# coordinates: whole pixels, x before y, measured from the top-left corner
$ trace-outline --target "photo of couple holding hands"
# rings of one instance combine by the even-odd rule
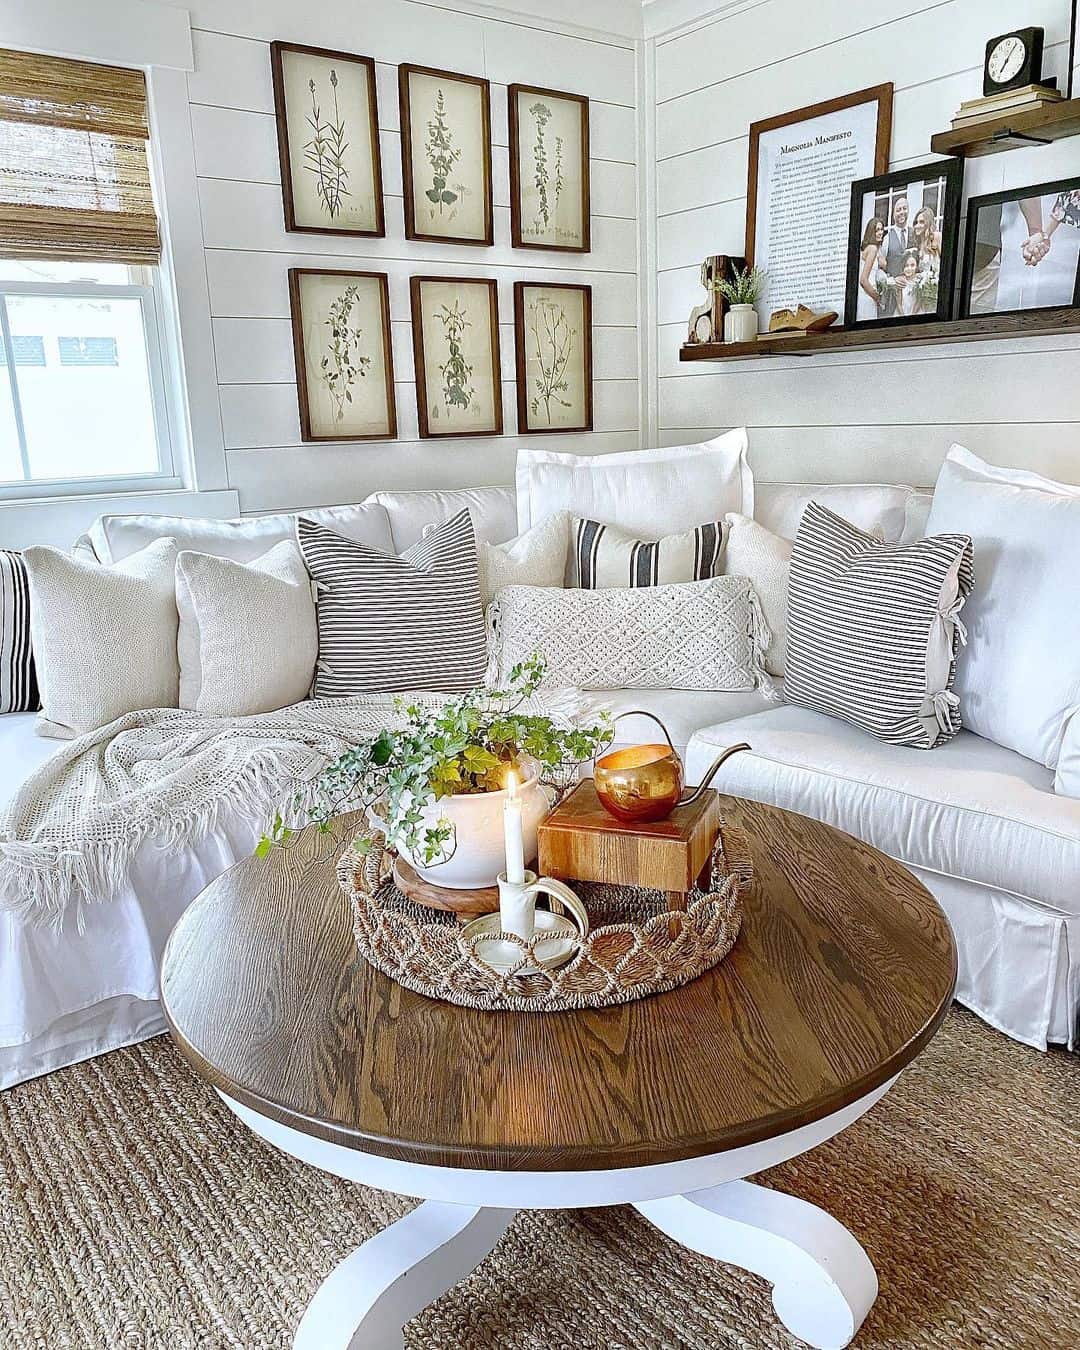
[[[860,252],[857,321],[935,313],[938,307],[938,293],[942,256],[942,235],[939,215],[927,199],[944,202],[944,181],[909,185],[913,191],[922,188],[922,204],[913,204],[911,189],[866,197],[868,216],[864,223]]]

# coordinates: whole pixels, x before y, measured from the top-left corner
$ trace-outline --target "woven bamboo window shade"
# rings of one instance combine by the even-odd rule
[[[147,151],[149,135],[145,78],[142,72],[0,48],[0,257],[87,260],[143,265],[159,262],[160,240],[151,189]]]

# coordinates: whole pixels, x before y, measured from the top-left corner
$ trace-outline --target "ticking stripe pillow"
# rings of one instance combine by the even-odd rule
[[[692,529],[655,540],[640,540],[616,527],[588,519],[574,519],[571,535],[572,552],[569,581],[573,588],[592,589],[638,587],[685,583],[713,578],[720,570],[725,528],[722,521],[703,524]]]
[[[41,706],[31,643],[29,583],[25,563],[21,554],[0,549],[0,714],[24,711],[35,711]]]
[[[359,543],[301,516],[297,523],[298,540],[308,569],[317,584],[318,659],[314,692],[316,697],[413,690],[464,692],[483,681],[486,662],[486,637],[479,590],[476,543],[470,515],[466,508],[398,556]]]
[[[804,512],[794,544],[790,569],[785,697],[789,702],[842,718],[888,743],[931,748],[953,737],[960,728],[959,701],[951,691],[958,643],[965,638],[958,614],[973,585],[972,542],[967,535],[949,534],[902,544],[885,544],[812,501]]]

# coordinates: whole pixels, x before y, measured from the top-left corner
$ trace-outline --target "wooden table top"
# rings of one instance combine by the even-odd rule
[[[948,922],[934,899],[907,870],[870,847],[826,825],[765,805],[721,797],[721,812],[750,835],[755,870],[736,947],[717,968],[678,990],[610,1009],[554,1014],[473,1011],[412,994],[366,964],[354,946],[349,902],[338,888],[334,868],[348,830],[331,839],[309,829],[289,849],[245,860],[211,883],[179,920],[162,961],[162,999],[175,1041],[196,1070],[230,1097],[279,1122],[333,1142],[414,1163],[502,1170],[571,1170],[648,1165],[713,1153],[778,1135],[826,1116],[870,1092],[911,1062],[945,1018],[956,978],[956,951]]]

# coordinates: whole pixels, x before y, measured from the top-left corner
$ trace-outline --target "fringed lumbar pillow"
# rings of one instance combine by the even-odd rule
[[[488,611],[492,653],[487,682],[503,685],[514,666],[538,651],[546,661],[544,688],[623,689],[772,690],[762,662],[770,636],[748,579],[735,577],[720,577],[700,582],[644,588],[566,589],[512,586],[502,589]]]
[[[30,593],[26,567],[21,554],[0,549],[0,714],[37,710],[40,701],[31,640],[30,613]]]
[[[886,544],[812,501],[806,508],[794,544],[790,568],[785,694],[787,701],[844,719],[888,743],[931,748],[953,737],[961,726],[959,701],[952,691],[958,645],[966,636],[958,614],[973,585],[972,542],[968,535],[947,534],[902,544]]]

